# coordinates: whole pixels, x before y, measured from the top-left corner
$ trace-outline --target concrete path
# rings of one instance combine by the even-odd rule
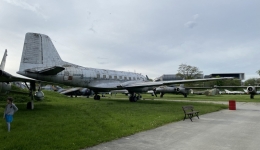
[[[200,116],[200,119],[194,117],[193,122],[188,119],[181,121],[173,123],[151,130],[135,134],[131,136],[126,137],[116,140],[98,145],[94,147],[89,148],[86,150],[260,150],[260,103],[236,103],[237,110],[224,110]]]

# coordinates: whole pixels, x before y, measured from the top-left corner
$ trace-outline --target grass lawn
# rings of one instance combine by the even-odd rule
[[[129,102],[126,96],[122,94],[117,94],[117,96],[111,96],[104,98],[99,101],[94,101],[93,98],[72,98],[61,95],[54,92],[45,91],[45,100],[40,102],[35,102],[35,110],[26,110],[26,103],[22,102],[16,104],[20,110],[14,115],[14,121],[11,125],[11,132],[7,132],[6,124],[3,118],[0,122],[0,149],[22,149],[26,150],[35,149],[39,150],[42,149],[79,149],[89,147],[104,142],[109,141],[143,131],[155,128],[163,125],[169,123],[182,120],[184,116],[181,106],[186,105],[192,105],[203,114],[228,108],[228,105],[191,102],[162,101],[152,100],[142,100],[135,103]],[[166,99],[176,99],[203,100],[215,99],[216,97],[211,97],[200,95],[193,96],[189,95],[187,99],[180,95],[164,94]],[[226,100],[233,99],[233,97],[225,96],[217,96],[218,100]],[[5,101],[0,101],[0,112],[4,112]],[[144,94],[143,97],[147,99],[154,98],[148,94]]]

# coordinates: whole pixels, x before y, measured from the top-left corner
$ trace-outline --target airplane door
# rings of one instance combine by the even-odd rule
[[[73,80],[73,77],[70,71],[64,71],[64,76],[63,80],[67,82],[69,82]]]

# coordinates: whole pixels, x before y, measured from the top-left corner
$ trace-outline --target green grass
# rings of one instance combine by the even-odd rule
[[[26,110],[26,103],[16,102],[19,110],[14,116],[14,121],[11,125],[11,132],[7,132],[5,121],[3,119],[0,123],[0,149],[17,149],[22,150],[39,149],[79,149],[89,147],[104,142],[116,139],[139,132],[155,128],[171,122],[182,120],[184,116],[181,106],[186,105],[192,105],[203,114],[228,108],[225,105],[191,102],[161,101],[151,100],[143,100],[136,103],[130,103],[125,95],[119,94],[115,97],[113,96],[104,98],[99,101],[94,101],[93,98],[71,98],[52,92],[45,91],[45,100],[40,102],[35,102],[35,110]],[[179,95],[172,95],[168,94],[164,96],[167,99],[186,99]],[[188,96],[188,98],[193,100],[200,99],[207,96]],[[4,112],[5,103],[4,99],[0,104],[0,112]],[[29,98],[13,94],[10,94],[15,98],[21,98],[29,100]],[[231,98],[218,97],[223,100]],[[152,96],[144,94],[144,98]]]

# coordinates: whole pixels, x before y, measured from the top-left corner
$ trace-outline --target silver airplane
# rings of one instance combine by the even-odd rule
[[[245,93],[250,94],[250,99],[254,99],[254,96],[257,94],[259,94],[258,88],[260,88],[260,86],[213,86],[216,88],[246,88]]]
[[[27,33],[25,36],[24,46],[19,69],[18,74],[38,80],[49,82],[58,83],[71,86],[78,87],[82,87],[87,88],[95,92],[94,99],[96,100],[100,100],[99,92],[108,92],[112,90],[128,90],[129,94],[129,101],[136,102],[140,97],[140,93],[145,92],[159,86],[165,85],[180,84],[194,82],[202,82],[216,80],[232,79],[230,78],[218,78],[200,79],[167,81],[153,82],[149,81],[146,77],[140,74],[131,72],[119,71],[103,69],[99,69],[79,66],[62,60],[53,44],[51,40],[47,35],[36,33]]]

